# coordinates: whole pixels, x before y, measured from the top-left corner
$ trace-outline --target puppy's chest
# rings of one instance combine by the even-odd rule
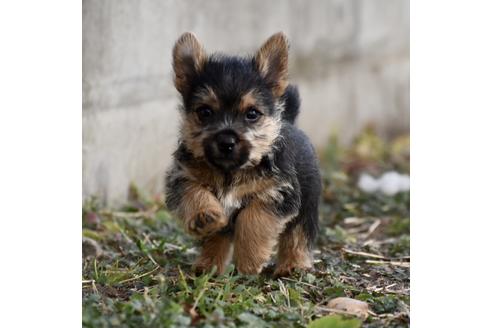
[[[251,183],[246,183],[219,190],[216,195],[224,209],[226,215],[229,217],[238,209],[247,205],[247,203],[254,199],[258,199],[267,202],[278,193],[276,184],[271,180],[256,181]]]
[[[230,217],[233,212],[238,209],[242,207],[243,203],[247,202],[246,201],[246,197],[244,195],[240,195],[234,190],[228,190],[230,191],[225,191],[221,193],[218,195],[218,199],[223,207],[225,213],[227,217]]]

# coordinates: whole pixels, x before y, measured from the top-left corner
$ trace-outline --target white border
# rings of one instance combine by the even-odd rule
[[[79,326],[81,321],[80,251],[81,171],[81,1],[56,1],[5,1],[0,4],[0,38],[2,46],[0,61],[0,163],[0,198],[2,202],[0,234],[2,298],[1,327],[66,327]],[[487,325],[492,288],[489,282],[490,272],[492,218],[490,214],[492,171],[491,148],[492,77],[491,24],[492,3],[484,1],[411,1],[411,108],[412,154],[411,249],[412,253],[411,300],[412,325],[416,327],[476,327]]]
[[[492,226],[490,186],[492,182],[491,132],[492,94],[492,63],[491,23],[492,3],[485,1],[411,1],[411,174],[412,180],[411,221],[411,324],[415,327],[482,327],[488,325],[492,291],[490,280],[491,238]]]
[[[81,325],[81,104],[81,65],[82,61],[81,38],[81,1],[1,1],[0,6],[0,38],[1,42],[0,59],[0,199],[2,205],[0,235],[2,302],[0,320],[0,327],[72,327]]]

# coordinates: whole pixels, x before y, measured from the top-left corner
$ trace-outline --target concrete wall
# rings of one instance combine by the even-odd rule
[[[270,34],[282,30],[289,36],[291,44],[290,80],[299,85],[303,103],[299,124],[311,137],[317,146],[322,147],[330,134],[337,133],[343,142],[348,142],[365,124],[372,123],[384,137],[409,130],[409,4],[407,0],[253,0],[249,1],[217,0],[198,1],[186,0],[83,0],[83,196],[96,195],[106,202],[114,204],[124,202],[130,181],[149,193],[161,192],[164,173],[176,142],[178,93],[172,87],[171,51],[174,41],[183,31],[193,31],[204,44],[207,50],[241,54],[252,53]]]

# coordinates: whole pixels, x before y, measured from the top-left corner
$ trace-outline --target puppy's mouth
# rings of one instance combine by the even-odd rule
[[[250,150],[250,146],[248,142],[240,138],[241,137],[232,130],[223,130],[204,139],[203,146],[206,159],[211,165],[223,171],[227,172],[239,169],[244,164],[248,161]]]

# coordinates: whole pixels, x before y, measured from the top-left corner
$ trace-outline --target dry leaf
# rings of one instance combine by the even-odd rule
[[[82,237],[82,254],[83,258],[94,257],[96,258],[99,257],[103,254],[103,251],[101,247],[95,240],[86,237]]]
[[[368,303],[358,300],[345,297],[340,297],[330,300],[327,306],[328,308],[333,309],[344,311],[348,313],[348,314],[352,314],[364,319],[368,318],[368,314],[369,308]]]

